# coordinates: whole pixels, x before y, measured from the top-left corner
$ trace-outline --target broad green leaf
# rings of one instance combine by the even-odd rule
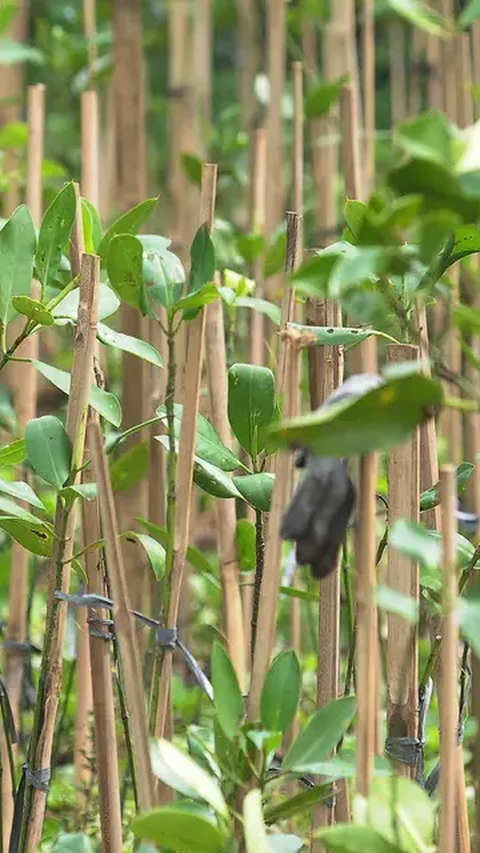
[[[85,833],[79,833],[63,833],[59,836],[52,849],[52,853],[93,853],[94,848],[90,839]]]
[[[133,544],[138,543],[144,550],[155,577],[158,582],[163,577],[165,566],[165,549],[156,539],[148,535],[133,531],[129,531],[120,535],[125,539]]]
[[[400,848],[390,842],[374,829],[368,826],[348,825],[340,825],[318,831],[314,833],[315,838],[320,838],[326,849],[332,853],[377,853],[403,853]]]
[[[186,560],[194,568],[203,573],[210,574],[213,572],[212,566],[203,553],[199,550],[189,545],[187,549]],[[139,517],[137,520],[141,526],[151,534],[166,549],[168,545],[168,533],[166,529],[147,520]]]
[[[135,236],[128,234],[120,234],[113,237],[109,243],[107,261],[107,270],[110,284],[120,299],[139,310],[142,303],[143,280],[142,276],[143,258],[143,251],[141,243]]]
[[[423,511],[431,510],[440,504],[440,483],[438,482],[429,489],[423,492],[420,497],[420,510]],[[461,495],[464,491],[475,467],[471,462],[463,462],[456,468],[456,474],[457,494]]]
[[[222,853],[225,847],[226,839],[216,824],[205,815],[188,811],[178,806],[164,807],[140,814],[134,821],[132,827],[133,831],[137,837],[151,840],[176,853]]]
[[[43,287],[49,287],[55,279],[65,247],[68,243],[76,212],[76,197],[73,182],[70,182],[56,195],[43,217],[39,231],[35,262],[36,274]]]
[[[274,475],[266,472],[259,473],[233,477],[233,482],[243,498],[252,506],[256,509],[262,512],[270,512],[271,501],[274,479]]]
[[[151,752],[152,772],[164,783],[185,796],[205,801],[221,816],[226,817],[228,813],[227,805],[216,781],[188,755],[184,753],[167,740],[161,739],[151,745]]]
[[[273,237],[270,244],[267,249],[265,256],[263,272],[264,278],[268,278],[278,273],[284,269],[286,252],[286,234],[285,227],[283,225]]]
[[[24,205],[20,205],[0,231],[0,324],[5,328],[16,312],[12,304],[12,297],[17,296],[26,296],[30,294],[32,279],[36,238],[34,226],[28,208]]]
[[[385,779],[374,779],[370,789],[365,817],[365,822],[405,853],[416,853],[420,850],[430,849],[433,840],[435,817],[435,806],[428,794],[412,780],[400,777],[392,777]]]
[[[114,460],[110,466],[110,475],[112,486],[114,492],[120,492],[130,489],[144,478],[148,469],[149,451],[148,442],[144,441],[136,444]]]
[[[266,300],[255,297],[245,296],[239,296],[234,301],[233,305],[235,308],[240,307],[244,307],[265,314],[275,325],[279,326],[281,321],[281,309],[273,303]]]
[[[112,394],[103,390],[92,384],[90,391],[89,404],[103,417],[109,422],[118,427],[121,422],[122,416],[120,404],[116,397]],[[69,373],[37,360],[32,360],[33,366],[47,379],[60,390],[68,396],[70,392],[71,376]]]
[[[92,254],[95,254],[102,238],[102,225],[100,217],[94,205],[87,199],[82,197],[81,199],[83,228],[84,232],[85,247],[85,251]]]
[[[325,784],[323,785],[318,785],[308,790],[302,792],[284,801],[265,808],[264,815],[264,820],[267,825],[277,823],[281,820],[287,820],[300,814],[311,811],[314,806],[318,803],[327,800],[332,797],[333,792],[333,788],[331,784]]]
[[[53,542],[53,534],[46,526],[39,523],[35,525],[17,518],[4,518],[0,517],[0,527],[13,539],[30,552],[38,556],[45,557],[50,556]]]
[[[51,312],[39,301],[27,296],[14,296],[12,299],[12,305],[17,313],[27,317],[38,325],[47,326],[54,325],[55,319]]]
[[[458,19],[458,25],[463,29],[468,29],[475,20],[480,17],[480,0],[470,0],[461,12]]]
[[[376,589],[376,602],[378,607],[390,613],[401,617],[410,623],[415,625],[418,620],[419,610],[418,602],[412,597],[401,593],[396,589],[386,586],[378,586]]]
[[[247,519],[238,519],[236,526],[236,543],[239,567],[241,572],[251,572],[255,570],[256,564],[256,533],[254,524]]]
[[[181,297],[185,282],[185,270],[179,258],[165,247],[163,250],[155,249],[149,249],[144,252],[142,274],[146,300],[145,311],[155,316],[154,306],[165,307],[170,313]]]
[[[17,499],[25,502],[45,512],[46,508],[42,501],[38,497],[28,483],[23,482],[7,481],[3,479],[0,479],[0,493],[6,494]]]
[[[297,772],[316,772],[310,770],[316,763],[325,760],[335,748],[351,723],[356,709],[356,702],[355,697],[349,696],[334,701],[325,706],[315,713],[288,750],[282,763],[282,769]]]
[[[443,394],[439,383],[421,374],[414,374],[391,379],[381,386],[353,401],[318,410],[310,414],[287,421],[270,429],[280,445],[306,446],[319,455],[342,457],[365,454],[379,450],[386,450],[407,439],[413,430],[427,419],[434,408],[442,404]]]
[[[321,345],[350,346],[358,343],[372,336],[376,336],[397,344],[399,342],[394,338],[384,332],[370,329],[339,327],[318,327],[293,323],[289,323],[289,327],[296,329],[303,333],[312,335],[312,342],[316,345]]]
[[[81,483],[74,485],[65,487],[59,490],[59,495],[63,497],[67,505],[70,506],[76,498],[80,498],[83,500],[92,500],[96,499],[98,495],[98,491],[96,483],[91,483],[87,482],[85,483]]]
[[[197,434],[195,448],[195,454],[202,459],[220,468],[224,471],[233,471],[242,467],[242,463],[233,453],[229,448],[224,445],[212,424],[204,417],[200,414],[197,415]],[[174,420],[175,435],[178,439],[180,436],[180,432],[183,409],[183,405],[174,403]],[[166,406],[160,406],[156,412],[162,419],[164,426],[167,426]]]
[[[0,493],[0,515],[6,517],[19,519],[35,526],[41,522],[37,517],[14,501]]]
[[[186,175],[193,184],[199,187],[201,186],[202,174],[202,161],[197,157],[191,154],[185,152],[181,154],[181,161],[183,169]]]
[[[280,586],[280,591],[282,595],[293,598],[297,598],[301,600],[318,602],[320,598],[318,594],[305,590],[293,587]]]
[[[313,87],[306,97],[304,106],[306,119],[318,118],[327,115],[332,107],[338,100],[345,84],[348,80],[348,76],[342,76],[336,80],[328,83],[318,84]]]
[[[151,198],[138,204],[117,219],[106,232],[99,244],[97,248],[98,255],[105,261],[109,252],[110,244],[115,236],[120,235],[136,235],[140,229],[150,216],[159,198]]]
[[[21,463],[27,458],[27,454],[26,443],[24,439],[19,439],[0,448],[0,468]]]
[[[432,110],[414,117],[396,127],[394,131],[394,139],[410,157],[432,161],[443,167],[451,168],[452,162],[452,146],[453,126],[445,114],[436,110]]]
[[[245,713],[244,703],[235,671],[229,657],[222,646],[216,640],[213,647],[211,667],[212,671],[212,681],[214,693],[214,704],[218,721],[224,733],[230,740],[234,738]]]
[[[262,795],[260,789],[253,789],[248,792],[244,799],[243,806],[243,819],[245,846],[246,853],[270,853],[270,849],[265,825],[263,820],[262,801]]]
[[[300,695],[301,685],[301,671],[297,656],[293,650],[284,650],[274,660],[266,676],[261,697],[261,721],[267,730],[286,732],[294,720]]]
[[[295,835],[274,832],[268,835],[268,845],[269,853],[299,853],[299,851],[304,849],[304,843],[303,839]]]
[[[429,529],[420,524],[402,519],[394,523],[389,536],[389,544],[413,559],[418,561],[428,568],[435,568],[441,566],[442,556],[442,539],[439,531]],[[473,544],[460,534],[456,536],[456,550],[458,565],[463,569],[467,567],[472,559],[475,551]]]
[[[241,496],[230,475],[215,465],[195,455],[193,472],[194,478],[194,482],[208,494],[221,499],[240,498]],[[164,447],[168,453],[169,447],[169,438],[165,435],[155,437]],[[175,451],[178,455],[179,443],[176,439],[175,444]]]
[[[161,254],[167,250],[168,250],[171,245],[172,241],[170,238],[155,234],[138,234],[138,238],[142,244],[145,253],[153,252]]]
[[[37,473],[47,482],[59,489],[64,485],[70,474],[72,457],[72,449],[70,440],[61,421],[53,416],[48,415],[30,420],[27,424],[25,430],[25,439],[29,462]]]
[[[215,275],[215,252],[213,243],[209,233],[208,225],[205,222],[198,230],[191,245],[190,254],[190,271],[188,289],[189,294],[200,290],[205,284],[213,282]]]
[[[163,367],[163,362],[157,350],[150,344],[138,338],[118,332],[99,322],[97,330],[97,337],[100,342],[106,345],[125,352],[135,355],[152,364],[158,367]]]
[[[44,54],[41,51],[22,42],[15,41],[2,37],[0,40],[0,65],[11,65],[30,62],[39,65],[44,64],[45,60]]]
[[[406,20],[414,26],[432,35],[440,36],[448,34],[449,29],[447,22],[438,12],[425,3],[420,0],[388,0],[388,7]]]
[[[209,304],[219,298],[219,291],[215,284],[211,284],[207,283],[197,290],[195,291],[189,291],[189,293],[179,299],[175,304],[175,311],[181,311],[194,312]]]
[[[56,325],[65,325],[69,322],[77,323],[79,300],[79,288],[75,288],[54,307],[51,312],[56,319]],[[101,282],[99,292],[99,320],[102,321],[115,313],[120,306],[120,301],[114,292],[108,285]]]
[[[0,34],[4,34],[15,18],[18,12],[18,8],[16,0],[4,0],[4,1],[0,10]]]
[[[230,369],[228,375],[228,415],[231,426],[236,437],[241,445],[253,459],[265,448],[265,429],[274,419],[276,412],[275,383],[273,373],[267,368],[249,364],[234,364]]]
[[[459,626],[464,637],[470,644],[476,656],[480,655],[480,601],[475,598],[468,599],[461,597],[458,601],[458,620]]]
[[[5,385],[0,384],[0,429],[12,434],[18,432],[18,421],[14,397],[12,389]]]

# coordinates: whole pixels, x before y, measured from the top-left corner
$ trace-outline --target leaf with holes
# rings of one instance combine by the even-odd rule
[[[128,234],[120,234],[113,237],[109,244],[107,260],[107,270],[110,284],[122,302],[125,302],[139,310],[144,298],[142,292],[144,286],[142,274],[143,262],[143,251],[141,243],[135,236]]]
[[[64,250],[68,243],[76,212],[76,198],[73,182],[70,182],[56,195],[44,215],[40,226],[35,261],[36,275],[44,288],[49,287],[53,282],[58,271]]]
[[[129,531],[122,534],[122,538],[134,544],[138,543],[144,551],[157,581],[161,580],[163,576],[165,567],[165,549],[154,537],[134,531]]]
[[[120,235],[135,235],[151,215],[159,198],[157,197],[143,201],[119,217],[110,227],[106,232],[99,244],[97,249],[97,253],[104,262],[108,256],[110,245],[115,236]]]
[[[28,522],[17,518],[5,517],[0,517],[0,527],[13,539],[30,552],[38,556],[47,557],[51,554],[53,542],[53,535],[51,531],[47,526],[40,523],[32,524]]]
[[[13,296],[12,301],[13,307],[17,313],[22,315],[33,321],[38,325],[47,326],[51,326],[55,323],[55,318],[42,302],[27,296]]]
[[[58,418],[49,415],[33,419],[28,422],[25,429],[25,439],[29,462],[37,473],[47,482],[59,489],[63,486],[70,474],[71,467],[72,451],[71,443],[63,425]]]

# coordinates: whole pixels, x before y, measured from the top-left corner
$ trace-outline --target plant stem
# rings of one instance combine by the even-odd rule
[[[167,418],[168,451],[167,456],[167,494],[166,521],[168,536],[165,561],[165,573],[160,618],[162,623],[162,615],[168,613],[171,588],[171,577],[174,561],[174,549],[176,506],[176,458],[175,435],[175,394],[177,367],[176,362],[176,352],[175,331],[172,318],[169,317],[167,335],[168,357],[168,372],[165,402]],[[162,651],[155,646],[153,654],[151,701],[150,706],[150,729],[153,735],[157,716],[159,689],[159,677],[161,670]]]
[[[0,359],[0,370],[2,370],[5,366],[11,359],[14,353],[23,342],[28,336],[32,330],[31,321],[28,320],[22,330],[14,341],[9,348],[5,351]]]
[[[264,517],[263,512],[256,510],[256,518],[255,522],[256,536],[256,565],[254,585],[254,594],[251,627],[251,656],[253,661],[256,638],[260,596],[262,582],[264,569],[265,545],[264,532]]]

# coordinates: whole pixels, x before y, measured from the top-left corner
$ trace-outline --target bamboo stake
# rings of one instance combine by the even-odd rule
[[[406,29],[405,24],[402,20],[397,18],[391,21],[388,25],[389,59],[390,89],[391,121],[392,127],[405,121],[407,117],[407,86],[405,56],[405,41]]]
[[[286,9],[284,0],[268,0],[266,7],[267,59],[267,73],[270,85],[270,98],[266,124],[267,146],[267,186],[266,227],[268,236],[280,225],[284,201],[283,171],[282,167],[283,161],[282,141],[283,139],[281,110],[285,81],[286,19]]]
[[[238,27],[238,38],[240,54],[239,71],[239,97],[241,108],[243,130],[248,133],[252,130],[256,111],[256,105],[254,85],[256,76],[260,67],[260,60],[261,52],[259,38],[260,33],[256,0],[236,0]]]
[[[25,656],[25,648],[21,646],[26,642],[28,594],[28,572],[30,557],[28,551],[14,541],[12,548],[8,617],[5,654],[5,683],[17,728],[20,721],[20,702]],[[35,226],[39,228],[42,215],[42,171],[44,140],[44,109],[45,87],[39,84],[28,88],[28,109],[27,192],[26,200]],[[10,382],[13,388],[19,429],[22,435],[29,420],[36,416],[38,372],[30,365],[17,362],[10,366]],[[2,823],[3,845],[7,848],[13,816],[13,795],[10,773],[2,772]],[[23,358],[37,358],[39,338],[37,334],[29,337],[18,350],[17,355]],[[6,766],[7,756],[5,750],[5,743],[2,736],[2,766]],[[38,298],[38,282],[32,281],[32,298]]]
[[[442,506],[443,551],[442,561],[443,575],[443,604],[444,608],[443,629],[443,638],[440,655],[442,675],[439,686],[440,736],[440,759],[441,763],[440,790],[441,809],[439,815],[440,824],[439,833],[439,853],[451,853],[455,846],[456,836],[456,802],[457,756],[458,705],[457,659],[458,637],[458,628],[455,610],[456,606],[456,480],[454,465],[445,465],[440,473]]]
[[[99,793],[99,808],[102,844],[102,850],[106,853],[121,853],[123,846],[117,745],[114,695],[112,679],[112,660],[109,639],[108,623],[104,624],[110,614],[100,608],[89,608],[88,613],[89,628],[87,636],[89,642],[91,663],[91,682],[93,690],[93,709],[95,729],[95,743]],[[89,594],[105,595],[104,568],[104,555],[96,551],[86,551],[85,556],[85,564],[88,580],[88,590]],[[82,501],[82,514],[83,546],[101,539],[101,531],[98,498],[94,501]],[[91,466],[84,469],[83,482],[94,482],[94,475]],[[89,424],[96,422],[98,415],[89,408]],[[88,442],[84,461],[91,460],[91,452]]]
[[[83,0],[84,29],[88,44],[88,57],[89,79],[91,85],[96,60],[97,58],[97,46],[95,41],[96,31],[96,15],[95,0]]]
[[[115,124],[117,141],[117,172],[116,195],[117,207],[122,213],[146,197],[146,151],[142,28],[142,0],[116,0],[113,7]],[[146,419],[145,405],[147,398],[147,368],[145,363],[132,355],[124,354],[123,359],[122,394],[123,428],[128,428]],[[124,530],[134,527],[136,518],[146,516],[148,507],[147,482],[146,478],[132,488],[120,493],[117,502],[120,528]],[[123,539],[122,548],[133,609],[142,609],[147,579],[144,564],[139,564],[137,546]],[[121,309],[122,332],[146,341],[148,324],[138,310],[124,303]],[[145,439],[147,435],[143,432],[124,443],[124,450],[130,449]]]
[[[126,706],[130,722],[130,733],[139,810],[144,811],[153,807],[153,779],[150,760],[149,739],[146,706],[142,681],[140,656],[133,621],[125,572],[119,540],[119,533],[108,466],[103,443],[103,438],[98,422],[90,422],[88,430],[88,438],[98,490],[102,528],[104,536],[108,578],[114,603],[113,615],[115,620],[116,633],[123,676]]]
[[[217,524],[217,537],[221,572],[222,592],[222,609],[229,652],[242,692],[246,690],[246,652],[243,632],[242,603],[240,593],[236,547],[236,513],[235,502],[231,500],[216,500],[215,505]],[[205,348],[212,422],[223,442],[227,447],[231,447],[231,434],[227,414],[227,372],[223,310],[221,299],[217,300],[206,307],[205,334]]]
[[[166,627],[170,629],[176,629],[189,533],[193,478],[193,459],[195,450],[196,428],[199,404],[199,395],[203,360],[205,325],[205,313],[203,309],[198,316],[189,323],[187,334],[188,360],[185,364],[185,392],[178,455],[176,484],[177,506],[175,518],[174,547],[174,562],[171,576],[168,580],[167,605],[168,609]],[[172,652],[166,648],[163,656],[160,674],[159,697],[157,710],[155,730],[157,737],[165,736],[168,711],[172,670]],[[213,225],[217,175],[217,165],[206,163],[202,166],[201,224],[206,223],[210,231]]]
[[[371,194],[374,186],[375,174],[376,117],[375,47],[374,0],[363,0],[363,98],[364,112],[365,148],[364,192],[367,197]]]
[[[373,774],[373,766],[377,733],[377,692],[379,683],[378,672],[377,625],[374,594],[376,581],[375,572],[376,542],[375,532],[376,526],[376,500],[377,454],[361,457],[358,496],[358,534],[355,563],[356,569],[357,681],[357,761],[356,786],[358,793],[367,797]]]
[[[2,126],[9,123],[22,121],[23,103],[23,96],[25,84],[26,68],[26,63],[15,63],[11,65],[0,65],[0,122]],[[10,178],[2,199],[3,205],[3,215],[8,218],[20,203],[19,185],[15,173],[20,164],[20,157],[18,151],[6,149],[5,154],[5,159],[2,165]],[[5,34],[7,38],[15,42],[25,43],[28,37],[29,19],[30,12],[28,0],[24,0],[24,2],[16,4],[16,13]]]
[[[261,586],[258,619],[258,624],[262,625],[262,631],[258,633],[255,647],[248,710],[249,720],[257,720],[259,712],[261,692],[273,649],[280,581],[281,543],[279,533],[282,514],[286,505],[291,484],[291,472],[292,460],[290,454],[276,453],[273,464],[273,471],[275,475],[266,541],[264,573]],[[282,317],[281,328],[286,334],[280,337],[278,367],[276,379],[277,393],[284,393],[284,414],[287,418],[292,410],[292,399],[288,392],[292,385],[292,376],[298,381],[299,348],[295,338],[289,338],[285,332],[287,324],[293,318],[294,304],[294,288],[287,287],[282,303]],[[298,213],[287,213],[287,246],[286,269],[291,272],[298,264],[302,218]]]
[[[61,685],[63,649],[67,609],[66,603],[55,598],[55,591],[68,592],[70,581],[70,560],[72,556],[75,515],[74,508],[67,514],[63,502],[58,498],[55,519],[55,538],[48,573],[47,630],[45,635],[41,669],[33,727],[30,744],[28,764],[31,772],[36,773],[50,768],[54,730]],[[99,276],[99,261],[95,256],[83,255],[82,264],[78,318],[75,336],[71,385],[67,408],[66,431],[72,443],[74,464],[78,467],[82,461],[88,398],[93,372],[93,355],[96,331]],[[43,790],[26,785],[20,848],[21,853],[35,853],[39,848],[43,824],[47,793]]]
[[[258,128],[253,135],[254,154],[253,159],[254,168],[253,173],[253,198],[251,224],[252,231],[265,238],[266,200],[267,154],[267,143],[266,132],[264,128]],[[257,365],[263,364],[264,352],[264,321],[262,312],[252,311],[250,321],[250,362]],[[261,298],[264,289],[263,272],[263,252],[255,262],[254,271],[254,279],[256,283],[256,292]]]
[[[388,677],[387,712],[388,738],[415,737],[418,732],[418,635],[417,626],[412,626],[403,618],[388,613],[387,620],[387,669]],[[413,522],[419,522],[420,493],[419,488],[419,434],[417,430],[408,441],[396,447],[391,451],[388,462],[388,521],[390,528],[398,519],[406,519]],[[388,551],[388,586],[404,595],[411,596],[415,601],[419,601],[419,564],[392,547]],[[387,364],[393,364],[418,360],[418,347],[406,345],[392,345],[387,347]],[[415,778],[416,768],[399,762],[396,769],[402,775]]]
[[[408,94],[408,117],[415,117],[420,112],[424,98],[423,71],[422,71],[425,60],[426,42],[426,34],[420,30],[420,28],[414,27],[411,35],[410,46],[410,65],[413,70],[409,77]]]

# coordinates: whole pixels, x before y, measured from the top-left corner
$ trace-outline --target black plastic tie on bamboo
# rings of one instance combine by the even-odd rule
[[[3,680],[0,677],[0,703],[1,707],[3,724],[9,741],[13,744],[17,744],[19,740],[17,733],[13,714],[6,686]]]
[[[108,629],[114,625],[114,620],[100,617],[87,617],[87,623],[89,627],[89,634],[94,637],[107,641],[115,641],[115,634],[109,630],[99,630],[100,628],[104,628]]]
[[[22,769],[25,775],[25,780],[26,786],[34,787],[37,790],[47,793],[49,792],[49,784],[51,776],[51,768],[43,768],[34,771],[30,769],[27,763],[23,765]]]
[[[400,737],[387,737],[385,741],[385,753],[390,757],[410,767],[416,767],[420,758],[423,753],[423,741],[416,737],[402,736]]]

